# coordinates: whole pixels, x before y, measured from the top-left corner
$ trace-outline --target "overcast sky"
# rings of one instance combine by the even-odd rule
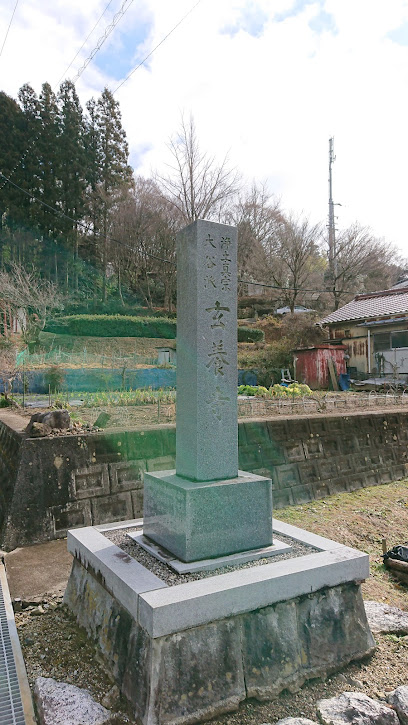
[[[136,173],[148,176],[153,168],[162,168],[169,159],[165,142],[178,128],[181,112],[194,114],[201,146],[221,160],[226,152],[247,181],[268,181],[270,190],[281,198],[283,209],[306,213],[314,221],[327,221],[328,191],[328,140],[334,135],[336,159],[333,169],[333,191],[339,229],[357,220],[394,244],[408,257],[407,211],[408,127],[408,0],[202,0],[186,19],[114,95],[119,100],[130,148],[130,161]],[[109,0],[19,0],[0,61],[0,89],[14,97],[23,83],[29,82],[39,94],[43,82],[48,81],[56,90],[61,76],[73,79],[124,1],[114,0],[66,75],[65,71],[107,5]],[[127,12],[75,84],[83,104],[106,85],[113,90],[195,4],[197,0],[127,0]],[[16,0],[0,1],[0,41],[2,45]]]

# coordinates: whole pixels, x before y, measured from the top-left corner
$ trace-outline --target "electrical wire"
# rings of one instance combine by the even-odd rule
[[[104,10],[100,16],[90,32],[84,41],[74,57],[66,69],[57,83],[56,86],[59,86],[61,82],[66,75],[68,71],[71,67],[82,50],[91,36],[101,20],[109,8],[113,1],[114,0],[109,0],[109,1]]]
[[[75,83],[103,45],[106,40],[130,6],[134,0],[123,0],[121,8],[115,15],[111,23],[106,28],[103,34],[99,39],[96,45],[81,67],[78,71],[72,82]],[[28,153],[41,134],[41,128],[36,136],[30,141],[28,147],[10,173],[12,177],[17,168],[25,159]],[[4,182],[0,187],[0,191],[3,189],[6,182]],[[110,2],[102,14],[103,15],[106,11],[110,4]]]
[[[5,183],[9,183],[28,197],[38,203],[39,203],[52,212],[58,214],[82,228],[87,232],[91,230],[90,226],[68,215],[60,209],[53,207],[16,184],[0,171],[0,175],[5,179]],[[251,280],[238,279],[237,282],[245,284],[251,284],[262,287],[267,288],[286,291],[310,292],[321,293],[329,293],[333,290],[325,289],[312,289],[297,287],[282,286],[266,284]],[[141,241],[142,250],[144,254],[156,260],[177,267],[176,262],[155,255],[147,251],[143,241]],[[137,253],[137,249],[111,236],[106,236],[107,240]],[[354,294],[353,292],[345,290],[335,290],[340,294]],[[94,232],[95,235],[104,238],[100,232]]]
[[[14,16],[18,3],[19,0],[16,0],[16,1],[11,17],[5,36],[0,52],[0,56],[1,56],[7,39],[10,29]]]
[[[74,83],[77,81],[82,73],[86,68],[100,49],[101,49],[105,42],[120,20],[124,15],[134,1],[135,0],[123,0],[122,6],[119,10],[114,16],[112,21],[107,27],[104,32],[100,37],[96,45],[75,76],[72,81]]]
[[[0,171],[0,176],[5,179],[5,183],[9,183],[32,200],[40,204],[50,211],[57,214],[61,217],[66,219],[85,230],[87,232],[91,232],[91,226],[86,224],[83,222],[68,215],[60,209],[53,207],[24,189],[7,177]],[[129,245],[122,241],[110,236],[106,236],[106,240],[119,245],[136,253],[139,251],[134,247]],[[176,266],[176,263],[161,257],[157,257],[146,250],[143,242],[141,242],[143,253],[150,257],[162,262],[175,266]],[[105,238],[101,232],[93,232],[95,236]]]
[[[148,59],[167,39],[182,23],[194,10],[200,3],[202,0],[198,0],[198,1],[180,20],[162,39],[145,57],[128,75],[116,88],[113,92],[113,96],[129,79]]]

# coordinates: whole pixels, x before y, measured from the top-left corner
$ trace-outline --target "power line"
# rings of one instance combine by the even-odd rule
[[[56,86],[59,86],[61,82],[66,75],[68,71],[71,67],[82,50],[91,36],[104,15],[107,11],[111,4],[112,4],[113,0],[109,0],[109,1],[104,10],[100,16],[90,32],[84,41],[74,57],[66,69],[57,83]]]
[[[266,284],[250,280],[246,280],[238,279],[237,282],[245,284],[250,284],[261,287],[279,290],[283,290],[305,292],[331,293],[331,290],[327,289],[312,289],[300,287],[289,287],[274,285]],[[340,292],[346,294],[353,294],[355,293],[345,290],[337,290]]]
[[[122,6],[119,10],[114,16],[112,21],[107,27],[102,35],[98,40],[96,45],[75,76],[72,82],[75,83],[86,68],[103,45],[110,34],[133,2],[135,0],[123,0]]]
[[[53,207],[24,189],[12,181],[1,172],[0,175],[5,179],[5,183],[9,183],[28,197],[33,200],[39,203],[52,212],[57,214],[82,228],[88,233],[90,230],[90,226],[68,215],[60,209]],[[237,282],[245,284],[252,284],[258,286],[277,290],[305,292],[326,293],[332,292],[327,289],[319,289],[273,285],[257,282],[258,281],[238,279]],[[141,241],[142,250],[144,254],[156,260],[177,267],[176,262],[153,254],[147,251],[143,241]],[[106,236],[107,240],[137,253],[137,249],[111,236]],[[336,290],[340,293],[349,294],[353,294],[353,292],[345,290]],[[99,232],[94,232],[94,236],[105,237]]]
[[[16,1],[12,14],[7,30],[5,36],[0,52],[0,56],[1,56],[7,39],[9,32],[14,16],[18,4],[18,0],[16,0]]]
[[[75,83],[100,49],[109,35],[123,16],[134,0],[124,0],[120,9],[115,15],[110,25],[106,28],[104,33],[99,39],[96,45],[77,73],[72,82]],[[195,4],[166,35],[114,90],[112,94],[113,96],[133,74],[139,68],[143,65],[146,61],[167,39],[193,11],[199,5],[202,0],[198,0]],[[27,149],[11,171],[9,176],[13,176],[17,168],[25,159],[31,148],[40,136],[41,129],[31,141]],[[110,5],[112,0],[108,4],[99,19],[69,66],[63,75],[64,75],[73,63],[102,17]],[[0,191],[4,188],[6,181],[0,186]],[[16,0],[16,5],[13,12],[13,16],[17,6],[18,0]],[[127,7],[124,6],[129,3]]]
[[[5,179],[5,183],[9,183],[32,200],[40,204],[50,211],[57,214],[73,223],[88,232],[91,230],[91,227],[83,222],[68,215],[60,209],[53,207],[24,189],[7,177],[0,171],[0,175]],[[176,266],[176,263],[172,261],[152,254],[145,249],[143,241],[141,241],[142,248],[144,254],[161,262]],[[122,241],[110,236],[106,236],[106,240],[124,247],[136,253],[139,251],[136,248],[129,245]],[[93,232],[95,236],[105,238],[101,232]]]
[[[122,6],[113,18],[112,22],[108,25],[103,34],[99,39],[96,45],[77,73],[72,82],[75,83],[103,45],[107,38],[133,2],[135,0],[123,0]],[[25,159],[31,148],[38,139],[41,133],[41,128],[36,135],[29,143],[28,147],[10,173],[12,177],[17,168]],[[0,188],[0,192],[4,186],[6,182],[4,182]],[[109,3],[102,16],[110,5]]]
[[[200,4],[201,0],[198,1],[180,20],[162,39],[148,54],[128,75],[117,87],[113,92],[113,96],[129,79],[148,59],[167,39],[181,24],[193,11],[196,7]]]

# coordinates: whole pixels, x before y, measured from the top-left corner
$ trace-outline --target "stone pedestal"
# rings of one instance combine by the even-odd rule
[[[304,556],[229,572],[170,587],[109,541],[95,527],[68,531],[68,547],[75,559],[64,600],[101,650],[123,694],[133,706],[135,718],[144,725],[188,725],[206,720],[236,709],[245,698],[271,699],[285,689],[296,690],[308,679],[323,677],[372,652],[374,643],[366,618],[360,587],[356,582],[368,576],[368,555],[274,520],[274,531],[315,547],[315,552]]]
[[[178,476],[174,470],[144,474],[144,534],[185,562],[207,559],[272,545],[272,485],[270,479],[250,473],[239,471],[238,477],[220,481],[196,482]]]

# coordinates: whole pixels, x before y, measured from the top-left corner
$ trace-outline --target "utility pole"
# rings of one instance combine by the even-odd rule
[[[332,167],[336,158],[334,154],[334,139],[332,136],[329,140],[329,211],[328,230],[329,252],[329,270],[332,283],[332,289],[334,297],[334,308],[338,309],[339,301],[337,295],[337,290],[338,268],[335,229],[335,225],[334,206],[332,190]]]
[[[334,204],[332,193],[332,166],[335,160],[334,149],[334,139],[332,136],[329,140],[329,221],[328,225],[329,243],[329,263],[330,271],[333,276],[334,287],[337,277],[337,257],[336,252],[335,229]]]

